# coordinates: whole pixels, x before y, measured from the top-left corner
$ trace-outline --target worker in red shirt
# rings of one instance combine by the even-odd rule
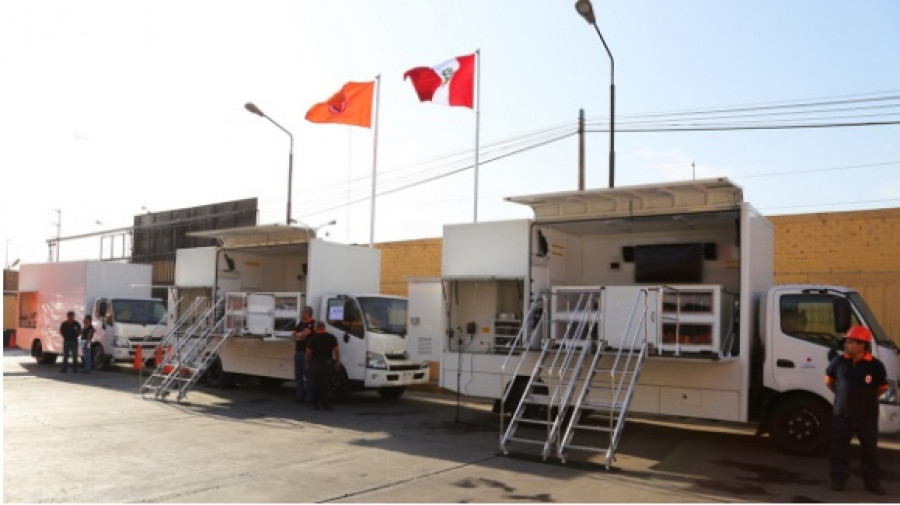
[[[882,362],[871,355],[872,335],[867,327],[856,325],[848,330],[844,344],[844,354],[834,358],[827,368],[826,385],[835,393],[833,413],[830,462],[831,488],[836,491],[843,491],[848,477],[849,448],[854,433],[858,439],[861,447],[861,473],[866,489],[875,494],[882,495],[887,494],[880,482],[880,470],[877,457],[879,398],[888,388],[886,370]]]

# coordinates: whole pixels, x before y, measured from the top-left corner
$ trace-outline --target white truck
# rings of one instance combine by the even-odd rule
[[[815,453],[828,445],[832,396],[824,381],[826,367],[850,324],[865,324],[874,334],[873,354],[886,364],[891,389],[881,398],[880,431],[900,431],[897,385],[900,372],[898,352],[858,293],[846,287],[814,285],[774,285],[774,225],[743,199],[741,189],[726,178],[507,198],[533,208],[535,219],[444,226],[441,279],[410,280],[410,337],[423,357],[441,360],[440,386],[475,397],[494,399],[496,408],[513,416],[501,422],[501,450],[519,442],[542,444],[545,459],[555,452],[563,461],[569,448],[606,452],[609,465],[628,412],[757,423],[759,433],[768,432],[779,447],[793,453]],[[589,431],[610,433],[601,446],[577,446],[576,435],[590,438]],[[533,442],[524,436],[529,421],[547,426]],[[602,427],[590,422],[592,415],[609,410]]]
[[[342,369],[335,377],[332,393],[341,397],[352,388],[376,389],[385,398],[398,398],[408,386],[429,382],[428,363],[409,359],[407,348],[407,299],[380,294],[380,250],[329,242],[316,238],[312,229],[275,225],[264,225],[194,233],[195,237],[216,238],[221,246],[181,249],[176,252],[175,287],[170,294],[170,306],[188,306],[190,299],[224,299],[223,309],[214,316],[222,320],[221,331],[210,341],[213,348],[227,334],[233,335],[222,342],[217,358],[211,361],[205,373],[206,383],[223,387],[241,376],[255,376],[272,387],[294,378],[294,344],[290,336],[304,306],[312,306],[315,319],[325,321],[327,328],[339,340]]]
[[[133,360],[138,347],[142,348],[142,356],[150,355],[167,331],[166,309],[162,301],[151,297],[151,266],[97,261],[72,261],[21,265],[19,274],[17,346],[30,352],[40,364],[53,364],[62,350],[62,337],[59,333],[60,324],[65,320],[68,311],[74,311],[76,320],[81,324],[85,314],[92,314],[95,333],[91,354],[95,368],[104,368],[111,362],[125,362]]]

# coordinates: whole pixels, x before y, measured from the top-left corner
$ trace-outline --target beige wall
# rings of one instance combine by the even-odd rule
[[[857,289],[865,298],[884,328],[895,341],[900,343],[900,313],[897,309],[897,302],[900,298],[900,208],[866,211],[842,212],[768,217],[775,225],[775,278],[778,283],[819,283],[843,285]]]
[[[900,208],[867,211],[843,212],[781,216],[768,216],[775,226],[775,279],[777,283],[819,283],[849,286],[860,291],[888,333],[900,344],[900,310],[897,310],[900,297]],[[382,292],[402,296],[407,295],[407,278],[412,277],[439,277],[441,267],[441,238],[433,238],[409,241],[375,244],[382,252]]]

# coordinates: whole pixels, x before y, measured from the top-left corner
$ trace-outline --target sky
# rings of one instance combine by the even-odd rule
[[[0,238],[5,246],[5,263],[47,261],[47,238],[88,234],[132,225],[134,215],[253,197],[259,198],[259,223],[285,223],[290,138],[273,124],[243,108],[250,101],[294,135],[292,218],[312,228],[336,220],[320,231],[339,243],[369,243],[373,163],[377,171],[374,242],[440,237],[443,224],[474,220],[474,157],[476,113],[470,109],[419,102],[404,71],[480,51],[478,221],[531,217],[531,209],[504,201],[503,197],[578,189],[578,140],[575,132],[579,110],[584,109],[590,131],[586,136],[586,188],[608,187],[611,62],[595,29],[576,13],[573,0],[438,0],[252,1],[0,0]],[[797,125],[895,122],[900,120],[900,2],[821,0],[593,0],[597,23],[615,61],[616,187],[726,176],[744,188],[744,198],[767,215],[900,207],[900,124],[804,128]],[[347,81],[365,81],[380,75],[376,129],[308,123],[303,117],[310,106],[327,99]],[[94,259],[100,255],[99,238],[62,242],[59,259]],[[672,131],[702,124],[716,126],[716,131]]]

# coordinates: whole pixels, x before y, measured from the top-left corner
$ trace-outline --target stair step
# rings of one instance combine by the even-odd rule
[[[581,424],[574,424],[571,428],[586,431],[600,432],[607,433],[613,432],[615,429],[614,427],[604,426],[591,425]]]
[[[541,445],[541,446],[545,445],[546,441],[544,440],[515,437],[510,437],[506,440],[508,441],[531,444],[536,445]]]
[[[544,425],[544,426],[553,424],[553,421],[548,421],[545,419],[523,418],[525,417],[516,420],[519,424],[530,425]]]
[[[572,449],[584,451],[597,452],[606,452],[608,448],[600,447],[585,446],[569,444],[565,446],[566,450]]]
[[[625,402],[612,402],[604,400],[599,400],[585,399],[582,403],[582,408],[604,409],[604,408],[608,409],[609,408],[621,409],[625,404]]]

